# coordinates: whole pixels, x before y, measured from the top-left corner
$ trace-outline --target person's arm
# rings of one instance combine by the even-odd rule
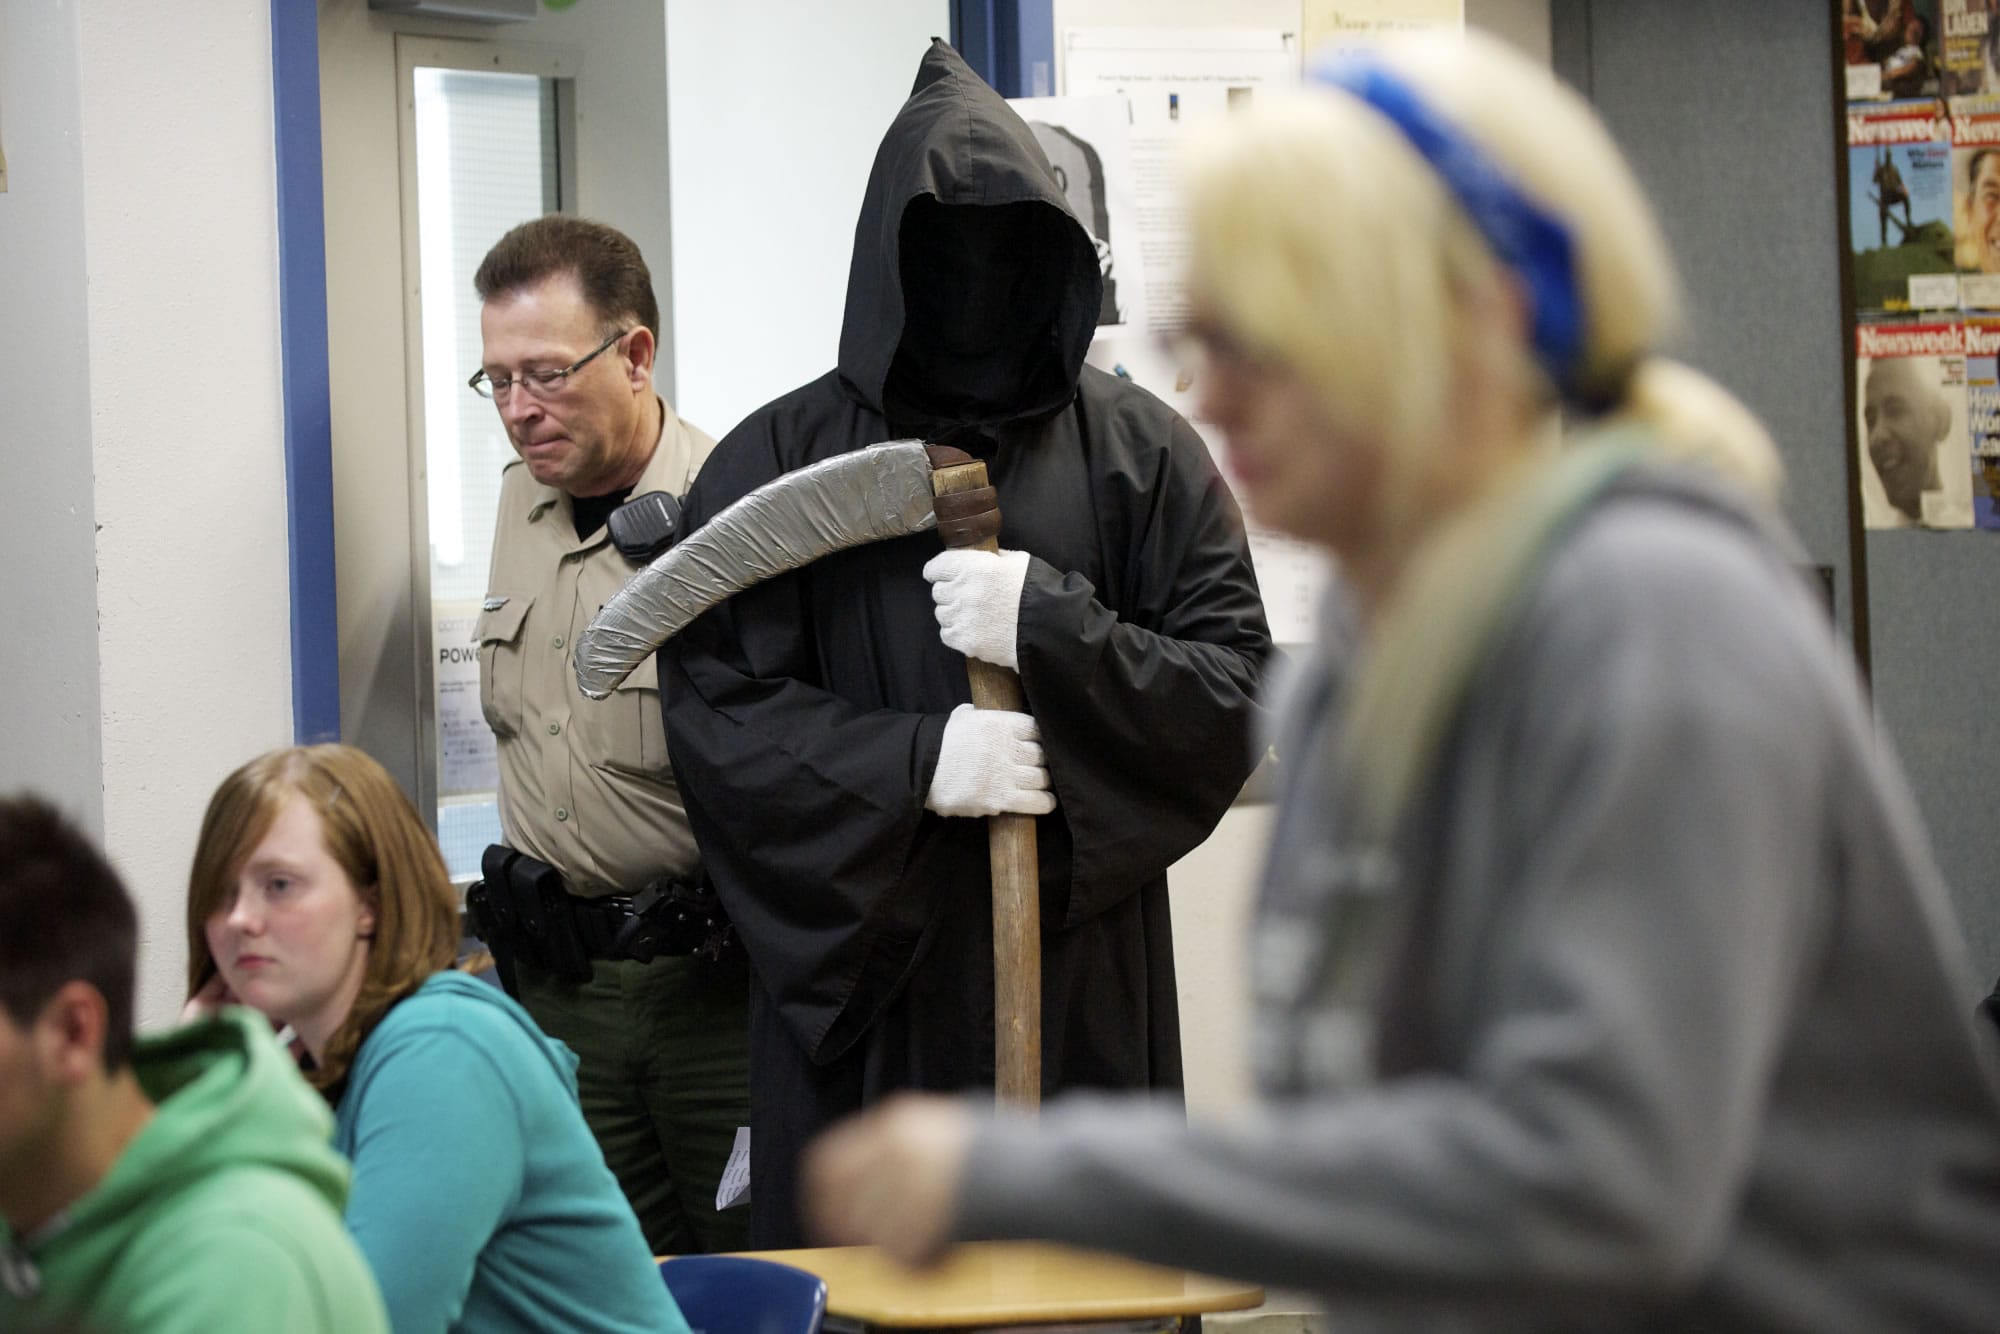
[[[1029,562],[1017,627],[1019,668],[1029,706],[1040,725],[1053,788],[1074,845],[1066,924],[1091,916],[1158,875],[1208,835],[1253,768],[1256,695],[1271,642],[1239,512],[1191,426],[1171,416],[1172,447],[1157,454],[1158,476],[1111,475],[1099,480],[1098,506],[1126,506],[1134,513],[1117,588],[1095,589],[1086,579],[1036,558]]]
[[[1909,80],[1921,78],[1925,72],[1925,53],[1920,46],[1912,44],[1903,46],[1892,52],[1883,64],[1882,77],[1885,83],[1899,83]],[[1903,194],[1907,199],[1907,190]]]
[[[509,1081],[487,1052],[458,1033],[436,1028],[378,1030],[368,1042],[394,1041],[391,1050],[368,1054],[371,1069],[365,1084],[350,1088],[345,1097],[353,1100],[353,1180],[346,1211],[347,1226],[375,1275],[397,1334],[447,1329],[459,1318],[472,1282],[477,1258],[520,1197],[526,1151],[520,1112]]]
[[[1828,724],[1821,668],[1796,650],[1799,600],[1743,547],[1689,542],[1687,526],[1668,521],[1573,548],[1537,597],[1531,619],[1488,673],[1468,734],[1494,745],[1510,779],[1504,812],[1450,812],[1493,822],[1489,926],[1452,990],[1470,994],[1463,1056],[1449,1070],[1398,1079],[1363,1094],[1286,1103],[1249,1130],[1174,1130],[1169,1120],[1050,1108],[1041,1136],[1007,1125],[982,1138],[969,1160],[963,1234],[981,1237],[1047,1229],[1184,1265],[1207,1261],[1289,1285],[1326,1283],[1357,1293],[1490,1299],[1525,1290],[1622,1295],[1669,1290],[1702,1270],[1721,1241],[1759,1131],[1762,1100],[1813,941],[1826,867],[1816,821]]]
[[[898,1141],[910,1158],[874,1157],[871,1172],[897,1174],[910,1202],[936,1198],[924,1181],[960,1182],[928,1216],[876,1225],[914,1256],[950,1239],[1044,1237],[1294,1288],[1435,1302],[1630,1300],[1679,1288],[1701,1274],[1724,1239],[1760,1130],[1764,1097],[1819,929],[1825,856],[1816,821],[1828,730],[1824,658],[1796,651],[1805,610],[1765,567],[1746,571],[1742,553],[1688,548],[1672,532],[1578,552],[1538,598],[1534,621],[1493,671],[1521,689],[1479,718],[1478,734],[1499,740],[1509,775],[1487,930],[1467,959],[1466,1031],[1451,1067],[1395,1079],[1371,1090],[1285,1099],[1244,1127],[1186,1125],[1180,1107],[1109,1098],[1063,1098],[1032,1120],[997,1119],[969,1134],[969,1149],[936,1129]]]

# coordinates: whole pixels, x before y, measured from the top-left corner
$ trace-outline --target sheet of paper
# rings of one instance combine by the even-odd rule
[[[1065,33],[1065,98],[1123,96],[1130,104],[1131,185],[1144,283],[1145,328],[1157,333],[1179,329],[1187,318],[1182,276],[1186,255],[1176,165],[1182,135],[1191,125],[1249,103],[1259,90],[1295,86],[1300,72],[1296,35],[1275,30],[1187,28],[1072,28]]]
[[[731,1152],[718,1185],[715,1205],[719,1209],[748,1203],[751,1197],[750,1164],[750,1127],[743,1126],[737,1128]]]
[[[478,650],[472,634],[481,605],[475,600],[434,603],[434,670],[439,757],[439,792],[443,797],[492,793],[498,789],[497,753],[494,739],[483,714],[480,699]]]
[[[1145,321],[1100,329],[1087,360],[1100,369],[1129,377],[1190,420],[1228,476],[1220,435],[1198,416],[1193,382],[1170,349],[1171,335],[1184,326],[1187,315],[1184,281],[1186,246],[1177,162],[1184,132],[1203,121],[1249,104],[1260,92],[1296,87],[1301,66],[1296,36],[1277,29],[1116,28],[1072,28],[1065,33],[1065,102],[1117,97],[1130,102],[1132,187],[1145,283]],[[1248,521],[1247,539],[1275,641],[1299,645],[1314,640],[1316,612],[1327,575],[1327,559],[1311,546]]]
[[[1464,31],[1464,0],[1303,0],[1301,20],[1304,51],[1309,56],[1322,45],[1398,31],[1421,30]]]

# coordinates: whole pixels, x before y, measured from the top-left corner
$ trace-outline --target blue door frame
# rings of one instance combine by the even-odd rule
[[[340,724],[323,195],[316,3],[312,0],[270,0],[274,106],[283,422],[288,514],[293,718],[295,740],[301,744],[339,740]]]
[[[1015,97],[1053,94],[1054,48],[1052,0],[951,0],[951,41],[972,67],[1003,97]]]

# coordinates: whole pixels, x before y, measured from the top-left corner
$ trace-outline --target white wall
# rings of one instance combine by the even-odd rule
[[[0,793],[33,787],[101,834],[103,805],[100,747],[89,369],[87,350],[77,10],[34,0],[0,0],[0,118],[9,170],[9,189],[0,195],[0,469],[0,494],[6,497],[8,519],[0,532],[0,674]]]
[[[667,0],[668,120],[674,244],[673,318],[679,411],[718,437],[761,404],[830,370],[835,362],[855,222],[876,146],[909,91],[930,37],[950,35],[946,0],[873,0],[865,6],[823,4],[818,0],[768,0],[720,5],[710,0]]]
[[[213,785],[237,763],[292,738],[287,525],[280,392],[273,99],[267,0],[227,0],[203,6],[198,23],[178,6],[81,5],[84,196],[98,565],[106,845],[142,903],[141,1018],[152,1023],[173,1017],[183,996],[185,879],[201,814]]]
[[[194,19],[182,7],[6,0],[0,9],[10,188],[0,204],[0,399],[7,407],[6,625],[3,778],[51,790],[102,827],[107,849],[139,899],[143,931],[138,1012],[144,1025],[168,1021],[179,1011],[185,955],[181,921],[186,872],[207,792],[230,766],[290,737],[289,605],[278,356],[273,128],[268,13],[266,0],[214,0]]]
[[[1275,812],[1271,804],[1263,803],[1233,806],[1207,840],[1169,870],[1169,883],[1188,1106],[1197,1115],[1225,1115],[1250,1101],[1252,1086],[1246,1042],[1250,1015],[1250,993],[1243,964],[1246,947],[1244,929]]]

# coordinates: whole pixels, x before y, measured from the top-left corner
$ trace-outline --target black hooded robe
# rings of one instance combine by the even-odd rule
[[[694,485],[685,514],[690,529],[761,483],[828,456],[904,435],[945,440],[986,459],[1002,512],[1001,546],[1032,553],[1018,624],[1019,667],[1028,707],[1039,721],[1058,810],[1038,821],[1043,945],[1043,1088],[1180,1088],[1182,1072],[1165,869],[1210,833],[1251,769],[1254,696],[1270,640],[1238,510],[1194,430],[1146,391],[1082,365],[1102,297],[1096,257],[1026,124],[940,40],[924,58],[914,90],[879,149],[857,228],[838,369],[758,410],[722,441]],[[705,863],[752,957],[752,1245],[801,1245],[795,1210],[795,1160],[811,1134],[893,1088],[957,1089],[991,1086],[994,1058],[989,856],[984,822],[924,810],[947,714],[970,696],[964,658],[942,645],[923,565],[942,545],[928,533],[838,553],[732,598],[671,640],[660,660],[671,755]],[[991,361],[959,369],[948,350],[905,348],[905,269],[917,284],[936,204],[1013,208],[1036,225],[1001,286],[1046,318],[1007,326],[1024,373],[996,389]]]

